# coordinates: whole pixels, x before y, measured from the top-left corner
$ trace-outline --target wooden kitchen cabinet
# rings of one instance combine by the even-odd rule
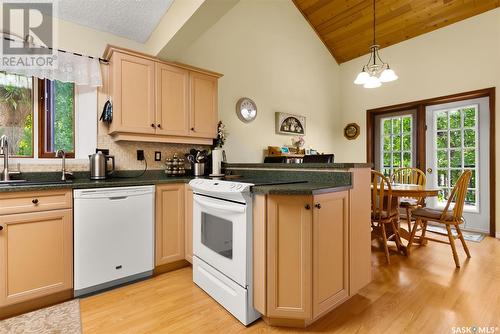
[[[190,72],[190,118],[191,122],[190,135],[195,137],[214,138],[217,136],[217,122],[218,118],[217,101],[218,93],[217,82],[217,78],[205,74],[194,72]]]
[[[192,264],[193,260],[193,191],[189,184],[185,184],[185,209],[186,207],[185,214],[185,259]]]
[[[305,195],[301,196],[289,195],[257,195],[254,201],[254,237],[253,241],[254,261],[253,272],[254,282],[254,307],[264,315],[264,319],[271,325],[306,326],[347,300],[351,295],[349,289],[349,246],[350,242],[349,229],[349,190],[315,195]]]
[[[68,190],[52,190],[48,191],[33,191],[0,193],[0,283],[0,319],[26,312],[70,299],[73,295],[73,231],[72,208],[72,192]]]
[[[156,133],[160,134],[180,136],[185,136],[189,135],[189,71],[184,69],[161,63],[156,63],[156,102],[157,100],[156,109]]]
[[[108,46],[105,52],[105,57],[110,59],[109,72],[109,81],[105,74],[103,87],[99,88],[98,105],[103,106],[109,95],[113,99],[113,118],[108,131],[114,140],[121,141],[169,142],[176,143],[211,145],[216,137],[218,116],[218,79],[223,75],[183,64],[167,62],[151,56],[124,49]]]
[[[308,319],[312,317],[312,297],[311,293],[312,271],[312,199],[308,196],[269,196],[268,203],[267,256],[267,273],[268,277],[267,286],[267,317]]]
[[[329,311],[338,303],[346,299],[349,295],[348,272],[348,193],[344,191],[314,196],[313,223],[313,271],[312,275],[313,279],[313,318],[316,318]]]
[[[185,226],[185,184],[169,184],[165,185],[160,185],[156,186],[156,201],[155,234],[155,265],[156,267],[185,259],[185,236],[184,232]]]
[[[114,54],[111,65],[110,85],[113,105],[113,119],[110,128],[110,134],[118,132],[124,133],[145,134],[154,134],[156,129],[155,112],[155,62],[149,59],[118,52]]]

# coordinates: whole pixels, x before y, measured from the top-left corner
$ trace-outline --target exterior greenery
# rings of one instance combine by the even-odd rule
[[[66,152],[74,152],[74,85],[71,83],[65,83],[58,81],[53,81],[55,95],[54,98],[54,121],[53,125],[54,133],[52,147],[52,151],[56,151],[60,149],[64,150]]]
[[[0,71],[0,135],[7,135],[10,145],[10,154],[22,156],[32,156],[33,152],[32,141],[32,127],[33,122],[32,115],[32,80],[22,76],[6,74]]]
[[[413,127],[412,122],[412,116],[398,116],[396,117],[390,117],[382,119],[383,133],[382,153],[383,165],[383,173],[387,176],[391,175],[394,169],[401,167],[412,167],[412,131]]]
[[[476,205],[477,190],[476,179],[477,159],[476,155],[477,143],[477,106],[470,106],[465,108],[449,110],[438,111],[436,115],[436,161],[438,177],[438,186],[442,189],[438,197],[439,201],[443,202],[447,200],[452,189],[455,185],[457,180],[465,169],[471,170],[473,174],[472,178],[466,198],[466,204],[471,205]]]
[[[0,136],[4,134],[7,135],[10,143],[10,154],[14,156],[25,157],[32,157],[34,152],[33,147],[34,131],[33,124],[34,120],[33,109],[32,79],[23,76],[12,74],[8,74],[0,72]],[[53,130],[52,142],[47,144],[49,151],[54,151],[61,148],[67,152],[74,152],[74,85],[71,83],[65,83],[57,81],[47,81],[47,87],[51,87],[50,91],[54,92],[52,116],[53,122],[52,126]]]

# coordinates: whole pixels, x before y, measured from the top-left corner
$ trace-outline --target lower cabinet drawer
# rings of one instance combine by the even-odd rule
[[[13,214],[29,212],[47,211],[51,210],[66,209],[70,209],[72,206],[72,194],[71,190],[59,189],[61,190],[14,192],[0,193],[0,215]]]

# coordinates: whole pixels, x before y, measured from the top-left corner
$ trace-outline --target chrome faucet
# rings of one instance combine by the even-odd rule
[[[66,156],[64,151],[62,150],[57,150],[55,156],[57,159],[61,154],[62,160],[62,174],[61,179],[62,181],[66,181],[66,174],[70,174],[66,172],[65,166],[65,162]]]
[[[0,138],[0,155],[3,155],[4,159],[3,169],[0,175],[0,181],[9,181],[10,179],[8,167],[9,167],[8,159],[9,157],[9,147],[8,140],[6,135],[2,135]]]

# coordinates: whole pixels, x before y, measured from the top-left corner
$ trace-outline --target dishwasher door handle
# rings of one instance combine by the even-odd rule
[[[117,196],[115,197],[109,197],[109,200],[121,200],[126,199],[129,197],[127,196]]]

